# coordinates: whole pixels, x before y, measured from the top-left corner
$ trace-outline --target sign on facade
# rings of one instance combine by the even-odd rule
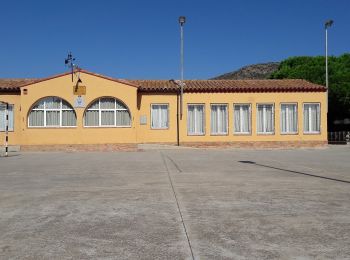
[[[140,124],[142,125],[146,125],[147,123],[147,116],[145,115],[141,115],[140,118]]]
[[[86,95],[86,86],[82,86],[78,85],[77,86],[73,86],[73,95],[77,95],[79,96]]]
[[[77,108],[84,108],[85,106],[84,98],[82,96],[78,96],[78,98],[77,96],[74,103],[74,107]]]

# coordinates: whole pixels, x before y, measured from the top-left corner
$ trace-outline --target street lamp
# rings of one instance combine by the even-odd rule
[[[181,65],[180,66],[181,76],[181,80],[182,84],[180,84],[180,119],[182,119],[183,109],[183,92],[184,68],[184,53],[183,48],[184,50],[183,41],[183,25],[184,25],[186,21],[186,17],[184,16],[180,16],[178,22],[179,20],[180,28],[180,42],[181,40],[180,61]]]
[[[327,20],[325,23],[325,59],[326,75],[326,79],[327,97],[327,114],[328,112],[328,96],[329,92],[328,87],[328,28],[330,28],[333,24],[333,20]]]

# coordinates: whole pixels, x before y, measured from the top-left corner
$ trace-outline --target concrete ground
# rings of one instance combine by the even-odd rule
[[[0,259],[292,259],[350,259],[350,146],[333,146],[324,149],[268,150],[242,150],[238,149],[216,150],[184,149],[151,150],[142,152],[28,153],[13,154],[7,158],[0,158]]]

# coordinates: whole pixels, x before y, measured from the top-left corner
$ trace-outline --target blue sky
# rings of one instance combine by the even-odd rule
[[[256,0],[236,1],[158,0],[72,1],[65,0],[47,1],[34,0],[30,1],[5,0],[1,3],[0,30],[0,78],[19,77],[45,77],[66,71],[64,60],[69,49],[77,59],[78,65],[85,69],[113,77],[136,79],[162,79],[179,78],[179,33],[178,16],[184,15],[188,18],[184,28],[185,38],[185,79],[204,79],[237,69],[245,65],[271,61],[278,61],[290,56],[305,55],[324,55],[324,20],[331,18],[336,22],[329,32],[329,53],[334,56],[350,51],[350,0],[290,0],[260,1]]]

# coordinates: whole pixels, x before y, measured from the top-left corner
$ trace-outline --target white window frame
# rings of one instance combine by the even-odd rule
[[[204,136],[206,133],[206,119],[205,104],[203,103],[188,103],[187,106],[187,135],[190,136]],[[203,109],[203,133],[197,132],[197,129],[194,133],[190,133],[189,130],[189,112],[188,107],[191,106],[201,106]],[[195,119],[196,121],[196,118]]]
[[[59,97],[53,96],[49,96],[44,98],[43,98],[34,103],[33,107],[37,104],[43,100],[44,102],[44,106],[43,108],[39,108],[33,109],[35,108],[30,109],[30,111],[27,118],[27,124],[28,128],[76,128],[77,126],[77,119],[76,112],[69,102],[66,101]],[[44,126],[31,126],[29,120],[30,113],[33,111],[43,111],[44,113]],[[64,111],[73,111],[75,115],[76,119],[76,125],[74,126],[62,126],[62,112]],[[46,121],[46,113],[52,111],[54,111],[59,112],[60,116],[59,117],[59,125],[47,125]],[[53,108],[47,109],[46,107],[46,103],[45,99],[47,99],[48,98],[55,98],[60,100],[60,108]],[[72,107],[70,108],[62,108],[62,101],[64,101]]]
[[[119,100],[113,97],[101,97],[97,99],[96,99],[92,102],[91,102],[86,110],[85,109],[83,121],[84,128],[131,128],[132,123],[132,119],[131,114],[129,110],[125,104]],[[98,111],[99,117],[99,122],[98,126],[87,126],[85,123],[85,119],[87,110],[88,111]],[[115,124],[117,124],[116,115],[117,117],[117,111],[128,111],[130,118],[130,124],[125,126],[121,126]],[[102,112],[106,112],[107,111],[113,111],[114,113],[114,125],[102,125],[101,119],[102,117],[101,116]],[[101,108],[101,99],[114,99],[114,108],[110,109],[105,108]],[[94,104],[98,99],[98,108],[88,108],[90,107]],[[126,108],[116,108],[117,106],[117,102],[123,105]]]
[[[257,103],[256,106],[256,130],[258,135],[274,135],[275,133],[275,104],[273,103]],[[259,129],[259,125],[258,127],[259,121],[259,106],[263,106],[270,105],[272,106],[272,131],[270,132],[260,132]],[[263,116],[265,119],[266,115],[266,108],[264,108],[263,111]]]
[[[280,104],[280,128],[281,134],[286,135],[293,135],[298,134],[299,130],[298,115],[298,103],[296,102],[283,102],[281,103]],[[297,121],[296,131],[292,132],[283,132],[282,129],[282,105],[295,105],[296,107],[296,123]],[[286,120],[287,125],[287,129],[289,125],[288,124],[289,121],[287,120],[288,118]],[[288,117],[288,113],[286,113],[287,118]],[[288,110],[288,107],[287,108]]]
[[[13,117],[12,119],[13,125],[11,129],[9,125],[8,132],[14,132],[15,126],[15,113],[14,108],[15,108],[14,104],[8,104],[12,109],[12,117]],[[3,107],[4,109],[5,112],[6,110],[6,103],[4,104],[3,105],[0,101],[0,108]],[[6,118],[6,112],[5,114],[4,123],[4,127],[6,123],[5,124]],[[0,128],[0,132],[6,132],[6,129],[2,130]]]
[[[303,116],[304,118],[305,105],[318,105],[319,107],[319,128],[320,130],[318,131],[305,131],[304,119],[303,122],[303,133],[306,134],[321,134],[321,107],[321,103],[317,102],[309,102],[307,103],[303,103]],[[309,125],[310,127],[312,120],[311,122],[311,118],[309,115]],[[311,108],[309,108],[309,113],[310,115]]]
[[[229,134],[229,111],[228,107],[229,107],[227,103],[213,103],[211,104],[210,105],[210,131],[211,135],[216,136],[225,136]],[[211,127],[211,123],[212,119],[211,117],[212,107],[214,106],[226,106],[226,132],[223,132],[213,133]]]
[[[233,134],[236,135],[251,135],[252,133],[252,107],[251,103],[234,103],[233,106]],[[235,112],[235,106],[249,106],[249,131],[247,132],[237,132],[235,128],[235,120],[234,116]],[[240,118],[242,118],[242,112],[243,114],[241,107],[240,109]],[[242,119],[240,122],[240,127],[242,130]]]
[[[170,122],[168,121],[170,121],[169,114],[170,116],[169,109],[169,103],[151,103],[150,117],[151,119],[150,124],[150,128],[153,130],[165,130],[169,129]],[[167,126],[165,127],[153,127],[152,124],[153,120],[153,116],[152,109],[153,111],[153,106],[166,106],[167,108]]]

